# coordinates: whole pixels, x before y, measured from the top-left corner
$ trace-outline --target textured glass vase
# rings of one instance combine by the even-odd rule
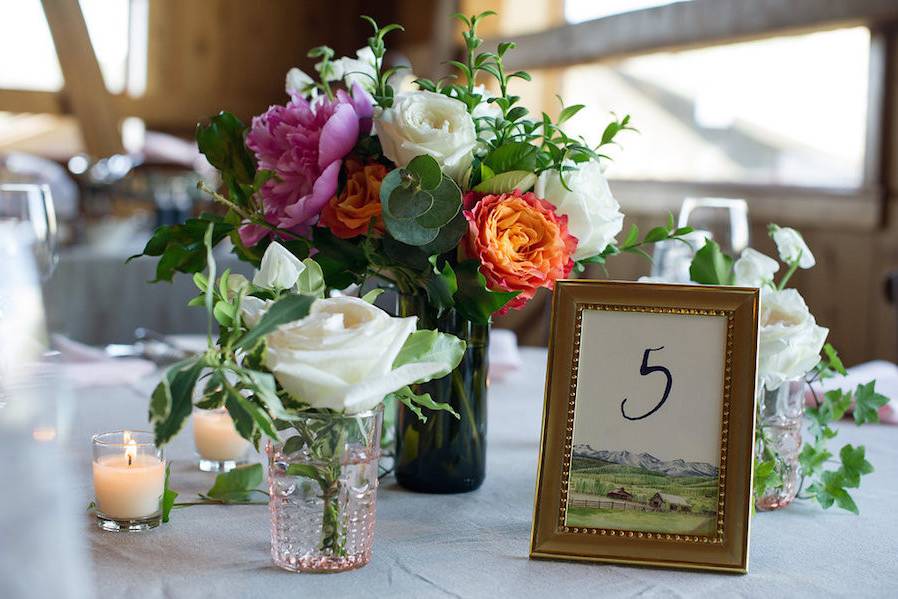
[[[271,555],[276,565],[287,570],[303,572],[337,572],[362,567],[370,560],[374,535],[378,467],[383,410],[379,409],[355,415],[311,414],[291,422],[291,426],[279,432],[281,443],[268,443],[271,531]]]
[[[460,419],[445,411],[424,411],[428,419],[424,423],[410,410],[400,403],[397,419],[395,476],[400,485],[413,491],[431,493],[457,493],[475,490],[481,485],[485,477],[489,326],[475,324],[463,318],[454,309],[447,310],[439,315],[422,295],[402,295],[399,300],[400,316],[417,315],[419,329],[434,329],[457,336],[467,342],[467,349],[461,363],[450,375],[438,380],[415,386],[416,394],[429,393],[435,402],[448,404],[459,414]]]
[[[799,455],[802,443],[801,430],[804,402],[805,382],[800,380],[783,383],[778,389],[770,390],[761,387],[757,396],[759,437],[757,446],[758,456],[762,459],[775,459],[775,470],[782,482],[775,487],[767,489],[764,495],[755,498],[757,510],[769,511],[786,507],[794,500],[798,491],[799,475]]]

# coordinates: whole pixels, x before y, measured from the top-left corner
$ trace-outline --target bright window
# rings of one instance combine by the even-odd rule
[[[15,0],[0,3],[0,88],[56,91],[62,88],[63,80],[52,39],[43,11],[40,0]],[[140,75],[140,66],[132,61],[129,78],[129,46],[132,34],[140,29],[129,24],[131,0],[79,0],[88,30],[107,88],[114,93],[121,93],[127,88],[140,87],[141,83],[134,78],[135,67]],[[138,11],[137,16],[142,16],[145,30],[145,11]],[[140,40],[146,45],[146,35]],[[141,74],[145,79],[145,65]],[[142,54],[145,61],[145,49]]]
[[[622,13],[671,4],[689,0],[565,0],[564,5],[565,19],[570,23],[577,23]]]
[[[588,106],[569,123],[568,130],[596,142],[610,112],[628,113],[641,133],[621,135],[623,150],[612,147],[608,176],[624,179],[646,180],[727,182],[838,187],[859,187],[863,182],[869,48],[869,29],[859,27],[676,52],[654,53],[611,63],[576,66],[563,70],[561,92],[566,104],[582,103]]]

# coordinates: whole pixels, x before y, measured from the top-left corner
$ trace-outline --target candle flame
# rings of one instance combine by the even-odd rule
[[[133,440],[129,431],[125,431],[123,434],[123,440],[126,446],[125,449],[125,453],[128,462],[128,466],[131,466],[134,459],[137,455],[137,443]]]

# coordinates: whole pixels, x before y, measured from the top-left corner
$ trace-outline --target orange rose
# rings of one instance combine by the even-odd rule
[[[383,233],[384,227],[381,215],[380,185],[387,172],[387,168],[378,163],[374,163],[363,165],[357,161],[351,159],[346,161],[347,180],[341,192],[329,200],[322,210],[319,224],[328,227],[335,236],[345,239],[352,238],[367,232],[372,220],[375,220],[374,229]]]
[[[521,291],[500,313],[520,308],[532,298],[539,287],[553,288],[555,280],[565,277],[573,267],[572,256],[578,241],[568,233],[567,217],[556,214],[554,207],[531,192],[523,194],[516,190],[509,194],[484,196],[472,209],[464,212],[468,222],[468,234],[466,238],[466,250],[470,256],[479,258],[482,265],[480,269],[492,290]]]

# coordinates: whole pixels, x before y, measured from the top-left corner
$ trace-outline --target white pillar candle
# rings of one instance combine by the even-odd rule
[[[159,511],[164,488],[165,466],[164,461],[153,455],[137,454],[136,444],[132,441],[121,455],[102,455],[93,462],[93,479],[98,512],[105,516],[116,519],[136,519],[148,517]]]
[[[225,409],[217,410],[194,410],[193,415],[193,425],[195,444],[199,455],[206,460],[217,461],[238,461],[243,459],[250,447],[250,443],[239,435],[229,414]]]

